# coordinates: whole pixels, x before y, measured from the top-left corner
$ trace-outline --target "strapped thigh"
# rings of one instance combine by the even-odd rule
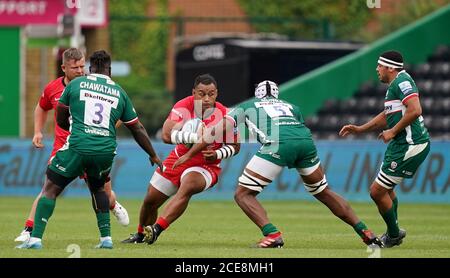
[[[315,195],[323,191],[328,185],[325,174],[320,181],[310,184],[304,182],[304,186],[307,192],[308,192],[313,195]],[[319,162],[314,165],[310,167],[306,168],[297,168],[298,173],[302,176],[308,176],[310,175],[320,167],[320,162]]]
[[[311,184],[304,183],[304,186],[305,188],[310,194],[315,195],[323,191],[328,185],[325,174],[322,179],[318,182]]]
[[[303,176],[307,176],[311,174],[318,168],[319,168],[320,164],[320,162],[318,162],[318,163],[310,167],[304,168],[297,168],[298,173]]]
[[[254,157],[250,160],[239,179],[239,185],[245,187],[254,191],[261,192],[264,188],[266,186],[278,176],[281,171],[283,167],[282,167],[264,159],[257,156],[252,156]],[[269,182],[255,177],[248,172],[247,169],[271,181]],[[261,173],[264,171],[264,174]]]
[[[376,184],[377,183],[381,186],[389,190],[394,188],[395,186],[403,181],[403,177],[399,177],[388,175],[385,173],[380,169],[380,170],[375,180]]]

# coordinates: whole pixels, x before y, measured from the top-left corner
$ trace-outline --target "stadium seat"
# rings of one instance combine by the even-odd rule
[[[361,97],[367,97],[373,95],[376,89],[375,83],[371,81],[363,84],[358,92],[358,93],[354,96],[358,98]]]
[[[341,101],[340,104],[340,112],[343,113],[349,113],[349,111],[353,111],[359,108],[356,106],[358,105],[358,101],[354,98],[352,98],[350,99]]]
[[[445,45],[440,45],[436,50],[430,57],[428,60],[432,62],[437,61],[439,61],[450,62],[450,47]]]
[[[416,78],[421,79],[427,79],[431,77],[431,64],[429,63],[425,63],[418,66],[415,71],[416,77]]]
[[[422,97],[421,99],[421,103],[422,109],[424,114],[433,114],[436,112],[438,112],[436,108],[435,110],[434,103],[434,99],[430,97]]]
[[[444,80],[442,81],[437,81],[434,88],[434,95],[438,96],[447,97],[447,98],[450,97],[450,80]]]
[[[421,79],[416,82],[416,87],[417,85],[420,94],[423,95],[427,95],[432,93],[433,85],[433,80],[427,79]]]
[[[440,139],[450,138],[450,116],[448,116],[450,109],[450,47],[443,45],[438,47],[425,63],[417,65],[405,65],[405,69],[409,72],[416,82],[420,95],[425,123],[429,130],[432,137]],[[387,85],[379,82],[367,81],[361,85],[359,89],[352,98],[343,100],[331,99],[325,101],[323,105],[319,110],[318,114],[306,119],[306,124],[312,131],[316,139],[324,139],[333,140],[340,139],[338,133],[342,126],[349,123],[360,125],[367,122],[384,109],[384,98],[387,89]],[[357,136],[352,135],[348,137],[355,139],[376,139],[377,133],[370,133]]]
[[[326,114],[334,114],[339,112],[339,102],[341,101],[334,99],[329,99],[325,101],[319,113]]]
[[[436,62],[438,63],[434,63],[431,68],[431,75],[433,78],[444,79],[448,79],[450,76],[450,62]]]

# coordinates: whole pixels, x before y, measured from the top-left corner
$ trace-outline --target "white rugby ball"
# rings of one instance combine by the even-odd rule
[[[197,133],[198,135],[199,130],[205,126],[203,122],[199,119],[197,118],[193,118],[195,119],[191,119],[185,122],[181,130],[181,131],[186,132],[193,133]],[[188,143],[184,145],[189,148],[192,147],[193,143]]]

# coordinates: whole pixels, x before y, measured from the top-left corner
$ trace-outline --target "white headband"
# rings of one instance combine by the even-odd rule
[[[403,63],[394,61],[380,56],[378,60],[378,64],[380,64],[387,67],[396,68],[403,68]]]

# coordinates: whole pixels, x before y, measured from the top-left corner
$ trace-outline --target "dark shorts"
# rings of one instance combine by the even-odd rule
[[[89,182],[97,184],[104,184],[110,172],[115,154],[102,154],[88,155],[80,154],[68,148],[69,149],[59,150],[54,157],[48,167],[48,169],[59,175],[69,179],[73,179],[84,174],[85,173]],[[57,184],[63,188],[67,185]]]

